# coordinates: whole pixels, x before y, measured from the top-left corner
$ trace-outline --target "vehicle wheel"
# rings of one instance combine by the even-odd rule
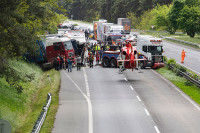
[[[104,58],[102,64],[103,62],[103,67],[108,67],[109,65],[109,60],[106,58]]]
[[[145,66],[143,62],[141,62],[140,65],[141,69],[145,69]]]
[[[110,64],[111,68],[116,68],[117,64],[117,61],[115,59],[111,59]]]

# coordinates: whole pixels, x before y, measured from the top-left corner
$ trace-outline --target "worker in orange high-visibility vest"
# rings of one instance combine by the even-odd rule
[[[183,48],[181,55],[181,63],[184,63],[185,53],[184,49]]]
[[[112,39],[112,45],[116,45],[116,44]]]

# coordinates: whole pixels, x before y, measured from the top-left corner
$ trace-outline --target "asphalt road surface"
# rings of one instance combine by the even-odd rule
[[[192,70],[198,74],[200,75],[200,50],[186,46],[182,45],[179,45],[175,43],[164,41],[164,47],[163,47],[165,52],[164,53],[168,58],[172,58],[176,60],[176,62]],[[181,62],[181,53],[184,48],[185,53],[186,51],[186,55],[183,65]]]
[[[126,70],[123,74],[118,74],[118,69],[110,68],[103,68],[99,66],[95,66],[94,68],[83,68],[79,72],[74,68],[72,73],[63,70],[61,74],[60,105],[56,117],[52,133],[127,133],[200,133],[200,111],[199,107],[179,90],[175,88],[150,69],[144,70],[142,74],[137,71]]]

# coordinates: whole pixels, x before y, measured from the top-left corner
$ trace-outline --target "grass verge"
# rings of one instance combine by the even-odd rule
[[[183,77],[177,76],[176,73],[175,73],[167,68],[168,67],[165,67],[155,70],[163,76],[170,81],[184,92],[189,96],[192,98],[190,99],[192,99],[199,104],[200,104],[200,88],[197,86],[193,84],[189,81],[187,80]]]
[[[21,86],[23,86],[24,89],[23,89],[22,93],[17,93],[16,89],[12,86],[11,86],[7,83],[5,78],[3,77],[0,78],[0,119],[4,119],[6,120],[11,124],[13,133],[30,133],[35,123],[36,122],[41,111],[46,102],[47,97],[47,93],[52,93],[52,102],[47,115],[42,131],[46,133],[51,131],[55,117],[56,112],[58,107],[58,96],[60,81],[60,73],[54,70],[52,70],[44,72],[40,69],[40,67],[34,64],[26,63],[22,61],[18,60],[12,60],[10,61],[9,62],[10,66],[23,76],[24,75],[23,73],[29,74],[33,74],[34,75],[34,79],[33,80],[29,82],[19,81]],[[47,73],[51,76],[52,85],[50,87],[49,81],[47,77]]]
[[[31,131],[35,123],[36,122],[41,111],[46,102],[47,97],[47,93],[51,93],[52,95],[52,99],[51,104],[49,109],[45,120],[41,129],[40,133],[51,133],[51,131],[53,127],[55,117],[59,103],[59,94],[58,96],[60,85],[60,73],[54,70],[51,70],[44,73],[39,83],[38,84],[39,88],[36,93],[32,96],[32,104],[30,105],[30,109],[29,113],[26,118],[26,123],[24,123],[21,128],[16,131],[19,132],[27,132],[27,133]],[[47,78],[47,74],[49,74],[52,82],[50,85],[49,80],[48,78]]]

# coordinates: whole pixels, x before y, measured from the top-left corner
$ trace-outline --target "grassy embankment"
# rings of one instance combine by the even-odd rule
[[[170,37],[181,40],[189,42],[194,43],[200,44],[200,35],[197,35],[193,38],[192,38],[187,35],[183,33],[177,33],[173,35],[168,33],[164,33],[160,32],[161,33],[155,32],[148,32],[140,31],[140,34],[147,35],[145,34],[150,35],[157,37],[159,37],[159,35],[166,36],[166,37]],[[177,41],[172,40],[168,39],[163,39],[165,40],[180,44],[196,48],[200,49],[199,47],[191,45]]]
[[[24,63],[23,61],[19,61],[13,60],[15,61],[9,61],[10,66],[16,70],[21,73],[31,74],[35,73],[35,79],[30,82],[24,82],[20,81],[20,83],[23,87],[24,89],[22,93],[18,94],[15,88],[14,88],[8,84],[5,80],[5,78],[0,78],[0,119],[4,119],[10,122],[10,123],[12,127],[12,132],[19,133],[29,133],[32,129],[35,123],[36,122],[41,111],[46,102],[47,97],[47,93],[52,93],[52,102],[50,107],[44,124],[41,132],[48,133],[46,132],[51,132],[51,128],[53,127],[53,124],[55,116],[58,106],[58,94],[60,82],[60,73],[54,70],[51,70],[44,72],[36,65],[34,64]],[[47,76],[47,74],[49,74],[51,78],[52,83],[51,87]]]
[[[200,88],[197,86],[193,84],[188,81],[183,77],[177,76],[176,73],[175,73],[167,68],[168,67],[163,67],[165,68],[161,68],[157,70],[155,70],[163,76],[170,81],[184,92],[189,96],[192,98],[190,99],[192,99],[199,104],[200,104]]]

